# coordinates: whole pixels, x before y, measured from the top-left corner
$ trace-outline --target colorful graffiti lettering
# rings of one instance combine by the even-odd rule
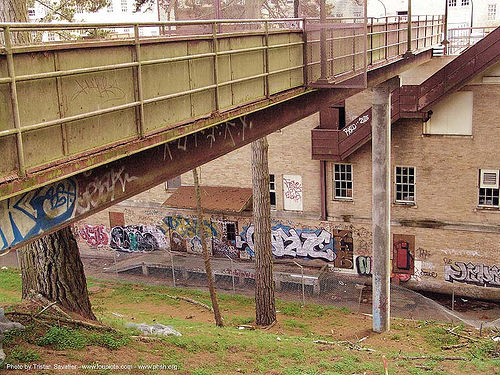
[[[193,218],[188,218],[177,216],[171,216],[163,218],[163,220],[167,227],[168,228],[176,232],[181,236],[185,238],[191,238],[198,235],[197,230],[197,220]],[[203,227],[208,238],[217,237],[217,231],[210,221],[204,221]]]
[[[490,267],[483,264],[477,264],[460,262],[456,262],[453,264],[445,264],[444,269],[444,280],[450,282],[459,282],[488,287],[500,287],[500,268],[495,265]]]
[[[307,229],[299,230],[280,224],[272,227],[271,235],[273,255],[277,257],[291,256],[292,257],[300,257],[321,258],[330,261],[334,261],[336,257],[334,250],[334,240],[330,233],[322,229],[313,230]],[[253,240],[254,228],[253,224],[245,228],[241,235],[236,236],[236,247],[240,250],[247,251],[252,257],[254,254],[254,244]]]
[[[131,176],[125,171],[125,167],[123,166],[116,170],[112,168],[101,176],[96,177],[88,183],[81,183],[85,186],[79,186],[78,203],[77,209],[79,214],[87,212],[93,208],[105,202],[115,201],[115,189],[120,188],[122,193],[126,190],[127,183],[131,182],[139,178],[137,177]]]
[[[110,235],[110,245],[112,249],[128,252],[145,252],[163,249],[167,247],[163,233],[158,229],[156,227],[139,225],[137,226],[131,225],[126,227],[117,226],[112,229]]]
[[[358,256],[356,259],[356,268],[359,275],[366,276],[371,276],[372,274],[372,257],[370,256]]]
[[[75,208],[77,193],[77,188],[75,182],[71,179],[67,179],[62,181],[10,198],[0,202],[0,251],[15,245],[20,242],[35,236],[73,217],[75,212]]]
[[[94,226],[86,224],[85,223],[84,227],[79,229],[78,233],[81,239],[87,243],[91,248],[97,248],[103,246],[109,245],[109,236],[106,229],[104,225],[98,225]]]

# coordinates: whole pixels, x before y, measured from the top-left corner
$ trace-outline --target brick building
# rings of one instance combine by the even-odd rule
[[[441,75],[457,62],[449,57],[435,59],[401,75],[402,88],[393,93],[391,223],[393,280],[415,289],[444,292],[484,298],[500,299],[500,212],[499,207],[500,125],[498,104],[500,100],[500,65],[498,48],[495,62],[486,68],[462,74],[467,80],[456,89],[436,91],[443,79]],[[372,199],[370,125],[371,92],[366,90],[338,104],[268,136],[273,252],[276,258],[328,264],[337,271],[362,278],[371,276],[371,203]],[[127,251],[167,248],[177,251],[200,253],[201,247],[196,230],[192,177],[189,173],[90,218],[78,225],[82,240],[93,246],[101,245]],[[202,199],[207,210],[204,225],[213,255],[245,260],[253,257],[251,201],[251,146],[246,146],[201,167]],[[126,240],[127,230],[135,233],[135,246]],[[425,93],[416,104],[410,95],[415,92]],[[422,107],[419,103],[431,95],[433,99]]]

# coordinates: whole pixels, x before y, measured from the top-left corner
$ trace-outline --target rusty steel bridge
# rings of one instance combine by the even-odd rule
[[[107,24],[0,24],[0,159],[0,252],[13,248],[128,198],[297,121],[363,90],[393,78],[401,72],[431,59],[433,47],[443,40],[443,16],[413,16],[409,28],[407,17],[385,17],[381,19],[328,19],[326,23],[313,19],[222,20]],[[116,28],[131,28],[133,37],[113,37]],[[142,29],[157,28],[160,36],[144,38]],[[47,35],[57,35],[60,40],[46,43]]]

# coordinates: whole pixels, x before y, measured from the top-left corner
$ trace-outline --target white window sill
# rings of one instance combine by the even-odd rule
[[[477,206],[474,210],[474,211],[489,212],[500,212],[500,207],[492,206]]]
[[[335,197],[337,198],[333,198],[333,201],[338,202],[348,202],[353,203],[354,201],[354,199],[352,198],[347,198],[337,197],[339,198]]]
[[[417,208],[417,206],[415,202],[400,202],[396,201],[391,205],[400,207],[398,206],[413,208]]]

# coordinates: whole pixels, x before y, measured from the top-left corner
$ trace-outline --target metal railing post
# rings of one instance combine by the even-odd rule
[[[305,306],[305,290],[304,273],[303,266],[298,263],[294,261],[293,263],[300,267],[301,271],[301,275],[302,293],[302,307]]]
[[[265,35],[265,74],[266,72],[265,81],[266,98],[270,97],[269,76],[270,69],[269,68],[269,29],[268,20],[264,21]]]
[[[304,84],[307,85],[309,80],[308,75],[308,50],[306,24],[306,18],[303,18],[302,24],[303,26],[303,33],[302,37],[303,45],[303,66],[304,64],[303,71],[303,76]]]
[[[320,3],[320,80],[325,81],[327,80],[327,55],[326,20],[326,0],[321,0]]]
[[[411,0],[408,0],[408,13],[407,15],[408,19],[407,26],[408,24],[407,31],[407,49],[406,53],[409,54],[411,53],[412,49],[412,21],[411,4]]]
[[[401,22],[401,17],[399,16],[397,16],[397,56],[401,55],[400,54],[400,46],[401,44],[400,40],[400,36],[401,30],[400,32]]]
[[[143,96],[142,75],[142,65],[139,32],[139,25],[134,23],[135,54],[137,65],[136,87],[138,98],[137,97],[139,104],[138,108],[139,112],[138,125],[138,133],[141,138],[144,136],[144,125],[145,121],[144,114],[144,100]]]
[[[26,168],[25,163],[23,143],[18,99],[16,79],[14,61],[12,49],[12,44],[9,25],[4,28],[4,34],[6,55],[8,71],[8,74],[10,78],[10,92],[12,109],[14,118],[13,119],[16,131],[16,142],[18,157],[18,173],[23,178],[26,174]]]
[[[171,267],[172,271],[173,287],[176,287],[175,275],[174,260],[173,258],[174,256],[172,252],[173,251],[168,252],[170,253]]]
[[[388,17],[385,17],[385,59],[388,60],[388,26]]]
[[[234,271],[233,262],[232,258],[228,255],[227,254],[225,255],[230,261],[231,272],[232,278],[232,291],[234,295],[235,293],[235,275]]]
[[[212,26],[213,26],[212,31],[213,38],[212,39],[212,50],[214,54],[213,62],[214,64],[214,70],[213,75],[214,73],[215,93],[215,101],[216,111],[220,111],[220,100],[218,70],[218,48],[217,29],[218,23],[214,22]]]

